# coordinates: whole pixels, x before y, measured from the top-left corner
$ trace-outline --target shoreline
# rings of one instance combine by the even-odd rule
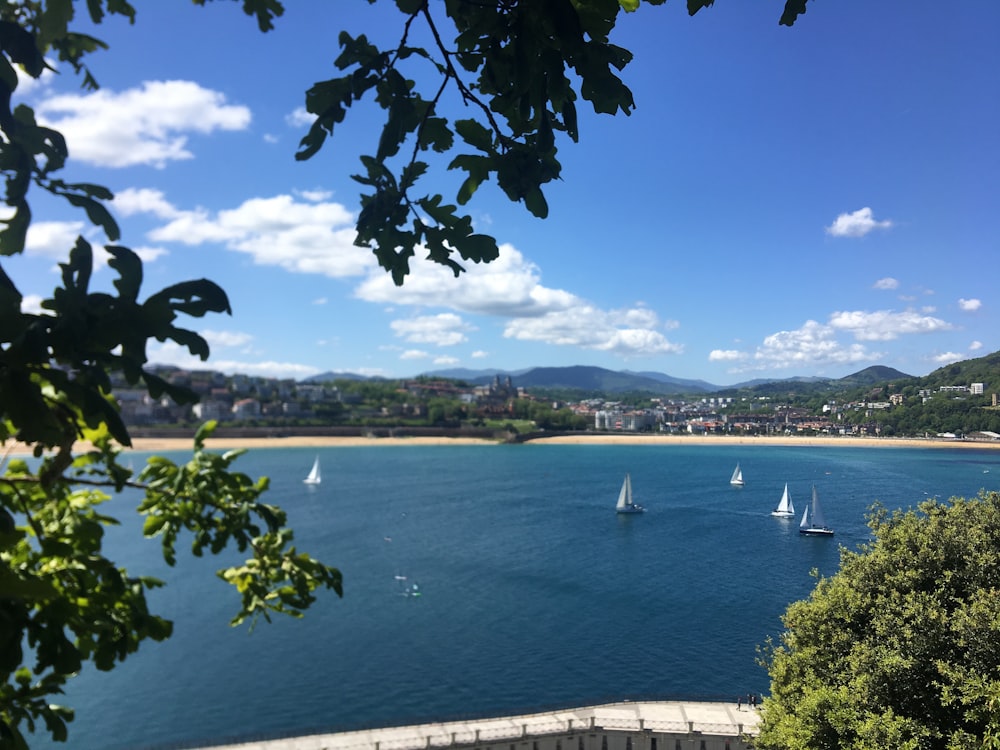
[[[929,438],[823,437],[775,436],[714,436],[619,434],[575,434],[533,438],[521,444],[528,445],[659,445],[817,447],[956,449],[1000,450],[1000,441],[976,441]],[[471,437],[431,437],[290,436],[286,437],[235,438],[212,437],[205,441],[210,450],[283,448],[287,447],[330,448],[416,446],[501,445],[497,440]],[[194,438],[160,438],[142,437],[133,439],[133,445],[124,451],[146,452],[191,451]],[[30,450],[22,444],[7,442],[0,451],[0,455],[15,456],[30,455]]]

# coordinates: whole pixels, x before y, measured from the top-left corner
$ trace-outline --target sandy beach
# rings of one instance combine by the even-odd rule
[[[582,435],[576,434],[531,439],[523,445],[585,444],[747,446],[789,446],[874,448],[1000,449],[1000,441],[975,441],[911,438],[816,437],[777,436],[763,437],[624,434],[604,434]],[[294,447],[329,448],[454,445],[476,445],[489,446],[499,444],[492,440],[463,437],[346,437],[290,436],[278,438],[211,438],[205,442],[213,450],[239,449],[260,449]],[[135,438],[131,450],[142,452],[161,452],[191,450],[193,440],[181,438]],[[2,448],[5,455],[24,455],[29,452],[23,444],[9,443]]]

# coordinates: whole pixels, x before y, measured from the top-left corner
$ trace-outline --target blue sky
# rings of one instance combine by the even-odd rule
[[[375,107],[360,107],[311,162],[292,158],[305,129],[304,90],[333,75],[340,28],[388,43],[398,35],[400,16],[390,1],[290,2],[275,31],[262,35],[235,3],[140,3],[135,26],[112,18],[92,32],[111,46],[89,60],[102,90],[85,93],[69,68],[17,92],[42,120],[66,134],[72,158],[63,179],[108,185],[116,194],[113,208],[127,244],[146,258],[145,294],[182,279],[208,277],[227,289],[234,314],[190,321],[213,345],[208,364],[193,361],[185,351],[156,344],[149,349],[155,362],[298,379],[329,370],[398,377],[451,367],[514,370],[534,366],[593,365],[619,370],[655,371],[724,385],[760,377],[843,376],[877,363],[915,375],[1000,349],[996,285],[1000,214],[1000,2],[984,0],[945,4],[923,0],[813,2],[793,29],[777,26],[782,3],[722,2],[690,19],[679,0],[622,17],[613,40],[636,53],[623,75],[638,104],[631,117],[596,116],[580,103],[580,144],[559,143],[564,179],[546,188],[550,217],[540,221],[487,184],[467,207],[477,226],[501,242],[501,258],[455,279],[444,269],[419,261],[404,288],[396,288],[367,251],[352,246],[359,187],[348,176],[359,171],[358,154],[374,152],[380,119]],[[52,292],[57,267],[80,232],[97,246],[107,242],[79,213],[36,193],[26,255],[4,261],[30,307]],[[462,174],[441,172],[430,184],[453,202]],[[107,267],[97,271],[95,285],[111,286]]]

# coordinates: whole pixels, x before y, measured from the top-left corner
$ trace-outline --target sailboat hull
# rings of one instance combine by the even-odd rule
[[[798,533],[808,536],[833,536],[834,534],[833,530],[825,528],[800,528]]]

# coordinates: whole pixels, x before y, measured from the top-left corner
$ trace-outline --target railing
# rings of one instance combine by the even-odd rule
[[[374,744],[369,738],[352,745],[338,745],[338,750],[354,748],[374,748],[378,750],[416,750],[420,748],[482,743],[496,740],[519,739],[565,733],[605,729],[613,731],[649,731],[678,733],[692,731],[691,722],[645,721],[623,717],[605,717],[598,723],[581,724],[573,720],[556,720],[544,715],[619,704],[668,702],[691,703],[732,703],[732,697],[718,695],[634,694],[627,696],[609,696],[601,699],[504,709],[493,712],[471,712],[419,717],[404,717],[392,724],[370,723],[327,725],[323,727],[307,727],[291,732],[263,732],[177,743],[150,745],[135,750],[199,750],[216,746],[247,744],[316,735],[358,733],[409,727],[482,722],[491,722],[490,726],[478,730],[478,742],[472,732],[444,731],[396,740],[381,740]],[[733,724],[698,724],[696,729],[705,732],[724,733],[733,729]],[[459,741],[452,741],[453,736],[466,735]]]

